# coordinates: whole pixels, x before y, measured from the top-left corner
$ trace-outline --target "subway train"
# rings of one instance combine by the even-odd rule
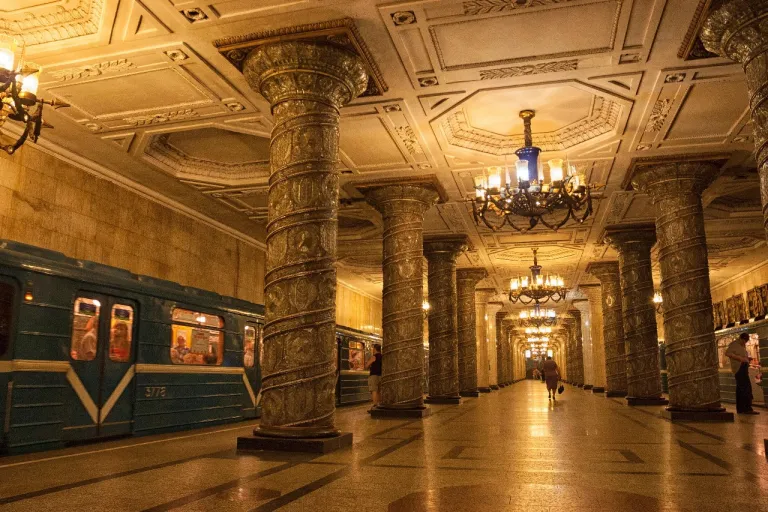
[[[57,448],[71,444],[121,436],[155,434],[210,426],[259,417],[261,380],[260,362],[264,307],[257,304],[96,263],[69,258],[60,253],[0,239],[0,422],[2,426],[0,453],[19,453]],[[337,336],[338,369],[337,405],[370,401],[364,365],[379,337],[340,326]]]

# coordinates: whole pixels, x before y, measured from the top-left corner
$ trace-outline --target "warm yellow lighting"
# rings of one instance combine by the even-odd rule
[[[661,294],[659,292],[655,292],[653,298],[653,303],[657,304],[661,304],[663,303],[663,299]]]
[[[5,34],[0,34],[0,68],[9,71],[15,70],[15,52],[16,54],[17,43],[15,39],[9,35]]]
[[[36,97],[38,89],[39,83],[39,77],[41,69],[37,66],[33,64],[28,64],[29,68],[35,69],[35,72],[29,74],[23,77],[22,80],[21,93],[28,96],[34,96]]]
[[[528,278],[527,276],[523,276],[521,279],[521,287],[524,288],[528,288]]]
[[[558,181],[562,181],[564,176],[563,169],[563,159],[552,159],[548,161],[550,172],[550,181],[553,182]]]
[[[527,319],[528,317],[528,313],[525,311],[521,311],[519,314],[519,318],[522,319]]]
[[[547,356],[549,357],[553,357],[553,351],[552,349],[548,349],[547,352]]]
[[[431,308],[431,307],[430,303],[426,300],[424,300],[422,304],[422,308],[425,312],[430,310]]]
[[[528,160],[519,160],[515,163],[518,182],[528,181],[529,179]]]
[[[28,302],[32,301],[34,297],[31,291],[27,291],[24,296],[24,300]]]
[[[489,171],[488,180],[488,188],[492,190],[497,190],[501,188],[501,171],[499,167],[491,167],[487,170]]]
[[[197,322],[201,323],[205,323],[206,321],[206,317],[203,315],[199,315],[196,319]]]
[[[96,307],[100,307],[101,305],[100,301],[98,300],[93,300],[92,302]]]
[[[525,350],[525,356],[527,359],[531,358],[531,350]]]
[[[543,278],[540,274],[539,276],[536,276],[536,285],[540,287],[541,286],[543,285]]]
[[[482,199],[486,198],[485,197],[485,189],[481,188],[477,188],[479,189],[476,189],[476,197]]]

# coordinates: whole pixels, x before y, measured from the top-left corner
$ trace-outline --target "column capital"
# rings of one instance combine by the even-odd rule
[[[487,306],[488,313],[489,315],[493,315],[493,319],[500,312],[504,306],[505,305],[501,302],[489,301],[491,302],[488,302],[486,308]]]
[[[438,191],[428,184],[414,184],[400,185],[389,184],[385,185],[366,187],[359,187],[360,191],[364,194],[366,201],[378,211],[383,214],[388,214],[395,203],[399,205],[405,202],[415,205],[422,214],[437,202],[440,197]]]
[[[368,78],[364,62],[356,55],[342,47],[328,43],[295,40],[278,42],[261,45],[250,51],[243,61],[243,73],[249,85],[259,92],[274,106],[288,99],[303,99],[328,103],[339,109],[366,90]]]
[[[619,270],[619,265],[617,261],[601,261],[591,263],[586,267],[585,271],[600,280],[603,284],[608,283],[619,282],[620,277]]]
[[[576,322],[580,322],[581,320],[581,311],[578,309],[569,309],[568,311],[567,309],[567,313],[573,317]]]
[[[702,42],[707,50],[745,65],[761,53],[768,51],[768,23],[766,19],[768,12],[768,0],[729,0],[709,15],[702,28],[701,37]]]
[[[634,168],[631,182],[634,188],[650,195],[654,203],[664,198],[684,193],[694,193],[699,196],[722,171],[724,160],[663,162],[640,164]]]
[[[485,306],[485,307],[489,307],[489,302],[492,297],[496,294],[496,288],[479,288],[475,290],[476,296],[475,300],[477,304],[481,304]]]
[[[648,250],[656,243],[656,227],[654,223],[644,223],[640,224],[615,225],[607,227],[604,232],[603,237],[610,245],[620,252],[626,250],[637,250],[641,248]]]
[[[468,245],[468,237],[465,235],[430,235],[423,238],[424,254],[428,261],[455,260],[459,254],[467,249]]]
[[[483,268],[461,268],[456,270],[456,275],[457,283],[459,280],[464,281],[471,281],[473,287],[480,281],[488,276],[487,271]]]

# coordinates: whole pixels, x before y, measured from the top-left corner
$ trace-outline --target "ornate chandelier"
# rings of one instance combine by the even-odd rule
[[[535,114],[534,110],[524,110],[519,113],[524,123],[525,146],[515,151],[519,159],[516,163],[515,182],[510,178],[509,167],[488,167],[488,175],[483,177],[480,183],[475,185],[476,195],[472,203],[475,222],[478,226],[483,224],[495,232],[507,224],[518,232],[524,232],[534,228],[540,223],[551,229],[556,230],[565,225],[570,218],[582,223],[593,212],[590,191],[593,187],[585,182],[584,176],[578,174],[574,166],[568,166],[568,175],[564,174],[562,158],[549,160],[549,181],[545,179],[543,170],[539,170],[539,156],[541,149],[533,146],[531,126],[531,121]],[[528,218],[528,226],[519,227],[511,220],[514,216]],[[549,222],[545,215],[551,216],[559,212],[565,212],[561,219]]]
[[[543,327],[529,327],[525,328],[525,334],[530,335],[537,335],[552,334],[552,327],[547,327],[541,326]]]
[[[525,305],[535,302],[536,305],[550,301],[557,302],[565,299],[567,291],[564,284],[562,277],[555,275],[542,276],[541,271],[542,267],[537,262],[537,249],[533,248],[534,262],[530,268],[531,272],[530,279],[527,275],[510,279],[510,286],[509,299],[513,304],[520,302]]]
[[[557,323],[557,319],[556,312],[552,309],[544,309],[537,303],[529,310],[524,310],[520,311],[519,316],[522,325],[530,327],[553,326]]]
[[[7,34],[0,33],[0,129],[8,119],[24,124],[24,128],[20,136],[13,142],[9,144],[0,144],[0,149],[11,155],[29,139],[36,143],[43,127],[52,127],[43,121],[43,108],[46,104],[56,108],[70,105],[54,100],[48,101],[37,98],[37,92],[41,68],[30,62],[25,62],[23,44],[19,44],[18,40]]]

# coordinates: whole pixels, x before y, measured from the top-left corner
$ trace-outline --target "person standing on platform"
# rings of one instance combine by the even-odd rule
[[[736,406],[738,414],[744,414],[757,415],[758,413],[752,409],[752,402],[753,396],[751,383],[749,375],[749,357],[746,348],[746,344],[749,340],[749,333],[741,333],[738,339],[732,342],[728,347],[726,351],[726,355],[731,361],[731,368],[736,380]]]
[[[547,357],[543,364],[543,369],[544,379],[546,383],[549,398],[556,401],[557,390],[557,386],[560,379],[559,369],[555,361],[551,357]]]
[[[545,362],[546,362],[543,356],[542,357],[538,362],[538,366],[540,373],[542,383],[543,382],[545,382],[545,378],[546,374],[545,369]]]
[[[366,363],[366,368],[369,368],[370,372],[368,379],[369,391],[371,392],[373,404],[371,409],[378,407],[380,400],[380,386],[382,371],[382,361],[381,344],[373,344],[374,354]]]

